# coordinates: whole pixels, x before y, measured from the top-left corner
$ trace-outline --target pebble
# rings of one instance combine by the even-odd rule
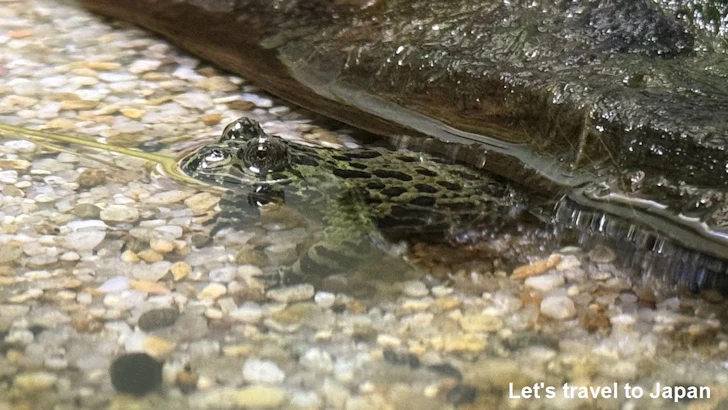
[[[284,372],[273,362],[269,360],[262,360],[254,358],[250,358],[245,361],[242,370],[244,379],[249,383],[276,384],[283,382],[286,376]]]
[[[144,395],[158,388],[162,382],[162,363],[145,353],[129,353],[117,357],[113,362],[110,369],[110,375],[112,384],[118,392],[130,394],[138,396]]]
[[[314,299],[315,303],[319,306],[323,308],[327,309],[333,306],[335,302],[336,298],[335,299],[335,294],[328,292],[320,291],[315,293]]]
[[[404,283],[403,291],[406,296],[417,298],[427,296],[429,293],[429,291],[425,284],[419,281],[409,281]]]
[[[97,288],[97,291],[103,293],[119,293],[129,289],[129,278],[122,276],[116,276],[105,281],[102,285]]]
[[[531,276],[526,279],[524,283],[526,287],[534,289],[544,293],[550,292],[552,290],[561,286],[565,284],[565,280],[562,274],[554,272],[554,273]]]
[[[589,258],[592,262],[599,263],[610,263],[616,260],[616,254],[612,249],[602,245],[598,245],[591,250],[588,254]]]
[[[207,192],[203,192],[192,196],[184,200],[184,204],[190,208],[196,213],[200,213],[208,210],[215,206],[220,200],[219,196],[215,196]]]
[[[139,264],[134,266],[132,270],[132,274],[135,279],[144,280],[152,282],[156,282],[165,276],[169,270],[172,262],[164,261],[159,261],[159,262],[148,264]]]
[[[251,302],[245,302],[240,306],[236,309],[230,312],[230,317],[234,320],[246,323],[256,323],[260,321],[263,315],[263,310],[257,303]]]
[[[242,409],[253,408],[257,409],[274,408],[278,408],[283,404],[286,399],[286,394],[283,389],[261,385],[251,385],[240,389],[230,388],[216,388],[196,396],[191,400],[192,408],[207,409]]]
[[[103,231],[79,231],[77,232],[73,232],[66,235],[66,243],[72,248],[78,251],[89,251],[97,247],[105,239],[106,233]]]
[[[13,262],[19,259],[23,253],[23,251],[20,247],[4,244],[0,244],[0,264],[5,264]]]
[[[163,256],[157,252],[151,249],[146,249],[137,253],[137,256],[147,263],[154,263],[159,262],[163,260]]]
[[[215,300],[227,293],[227,289],[224,285],[217,283],[210,283],[201,290],[197,295],[198,299],[208,299]]]
[[[109,82],[123,82],[135,80],[137,79],[137,76],[131,74],[127,74],[110,72],[103,72],[98,74],[98,78],[104,81]]]
[[[139,219],[139,211],[135,208],[122,205],[111,205],[104,209],[100,213],[100,217],[103,221],[114,222],[133,222]]]
[[[313,298],[315,290],[313,286],[309,284],[301,284],[299,285],[289,286],[271,290],[266,293],[267,297],[278,302],[285,303],[289,303],[307,300]]]
[[[174,250],[175,246],[174,242],[168,240],[162,239],[152,239],[150,242],[150,248],[154,251],[163,254],[168,253]]]
[[[173,276],[174,281],[179,281],[188,276],[191,272],[191,266],[187,262],[183,261],[179,261],[174,263],[170,266],[170,270]]]
[[[577,256],[573,255],[563,255],[561,260],[556,266],[557,271],[565,271],[571,269],[577,268],[581,266],[581,262]]]
[[[563,320],[572,318],[576,316],[576,309],[572,300],[567,296],[547,296],[541,301],[540,310],[543,315],[552,319]]]
[[[476,400],[477,393],[477,389],[471,385],[463,384],[458,384],[451,389],[450,389],[446,395],[446,399],[451,403],[457,406],[464,404],[471,403]]]
[[[529,264],[518,267],[514,270],[511,277],[514,279],[522,279],[530,276],[539,275],[555,267],[560,262],[562,257],[558,254],[554,254],[545,259],[538,260]]]
[[[99,218],[102,209],[97,206],[90,204],[79,204],[75,205],[72,211],[72,214],[80,218],[89,219],[95,220]]]
[[[15,390],[25,393],[35,393],[51,389],[58,383],[58,377],[54,373],[38,371],[40,372],[23,373],[15,376],[12,385]]]
[[[299,361],[302,366],[317,373],[328,374],[332,373],[333,369],[333,360],[330,354],[321,348],[313,347],[305,351]]]
[[[157,193],[145,199],[144,202],[151,204],[158,205],[168,205],[176,203],[188,198],[191,194],[190,192],[177,190],[170,191]]]
[[[175,308],[156,308],[145,312],[139,317],[138,324],[139,328],[144,331],[149,331],[164,327],[173,325],[179,317],[179,311]]]
[[[178,95],[174,99],[174,101],[187,108],[191,108],[196,109],[202,111],[209,109],[213,106],[213,102],[207,94],[199,93],[186,93]]]
[[[503,325],[503,321],[499,312],[494,309],[490,308],[485,310],[480,314],[471,314],[465,315],[460,318],[459,322],[464,331],[477,333],[480,332],[497,332]]]

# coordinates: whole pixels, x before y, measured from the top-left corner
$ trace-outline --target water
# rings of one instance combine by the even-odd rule
[[[348,130],[257,91],[243,79],[220,72],[136,28],[99,21],[70,4],[38,1],[5,3],[0,13],[0,122],[60,134],[73,134],[118,147],[145,147],[146,159],[107,150],[83,149],[69,142],[14,139],[6,131],[0,145],[0,339],[1,404],[35,408],[82,407],[236,408],[249,405],[312,408],[375,408],[385,403],[395,408],[500,407],[549,408],[578,403],[565,397],[552,402],[509,398],[508,385],[561,384],[566,381],[590,386],[631,383],[651,391],[654,382],[710,386],[713,397],[698,401],[714,408],[724,405],[728,338],[724,330],[726,302],[714,294],[702,299],[649,281],[638,281],[615,262],[595,256],[596,244],[560,248],[543,236],[516,233],[467,248],[443,248],[420,244],[407,251],[420,268],[395,278],[376,261],[358,272],[330,276],[320,283],[286,282],[282,267],[289,266],[319,227],[309,227],[292,208],[264,215],[246,227],[211,236],[207,222],[216,212],[220,191],[172,178],[156,170],[155,155],[174,158],[207,138],[214,139],[226,123],[244,114],[260,121],[270,133],[334,144],[355,142]],[[139,398],[116,394],[107,370],[121,353],[143,351],[165,362],[162,388]],[[632,401],[640,408],[687,407],[668,400],[579,400],[585,406],[615,407]],[[172,325],[148,324],[155,310],[174,308],[180,313]],[[523,280],[511,279],[515,261],[535,261],[526,270],[545,273]],[[613,250],[620,258],[625,250],[614,244]],[[146,313],[144,330],[136,326]]]

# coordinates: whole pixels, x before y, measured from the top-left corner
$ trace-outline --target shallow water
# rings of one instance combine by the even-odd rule
[[[580,408],[724,408],[728,399],[726,301],[712,294],[702,298],[634,279],[616,265],[615,251],[589,242],[554,253],[536,237],[515,235],[477,247],[456,250],[419,245],[410,251],[420,270],[394,279],[378,266],[312,283],[285,283],[279,269],[295,261],[298,246],[313,235],[293,211],[266,215],[248,228],[211,237],[207,222],[217,211],[220,191],[175,181],[157,171],[155,163],[126,155],[65,145],[62,152],[20,139],[4,138],[0,144],[0,218],[0,407],[37,408],[167,408],[238,408],[248,406],[280,408]],[[244,115],[260,121],[268,132],[328,144],[353,144],[352,131],[263,94],[243,79],[220,72],[147,33],[124,24],[103,22],[72,5],[47,1],[7,2],[0,10],[0,122],[54,133],[86,135],[93,140],[173,157],[208,138],[215,138],[227,122]],[[631,383],[651,392],[654,384],[709,386],[712,398],[678,403],[652,398],[540,399],[509,396],[509,382],[518,389],[541,382],[560,387],[566,382],[594,386]],[[138,399],[115,392],[107,372],[112,361],[122,353],[142,351],[164,361],[162,387]],[[161,309],[174,308],[180,313],[167,327]],[[538,261],[515,271],[511,261]],[[199,378],[185,382],[187,363]]]

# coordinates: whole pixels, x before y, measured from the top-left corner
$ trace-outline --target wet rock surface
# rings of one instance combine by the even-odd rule
[[[559,408],[570,407],[701,408],[720,409],[726,407],[726,300],[715,294],[696,295],[635,277],[617,265],[621,249],[572,245],[552,253],[533,245],[517,247],[533,238],[494,238],[489,245],[518,255],[467,264],[450,249],[422,248],[432,264],[399,279],[375,260],[369,272],[344,272],[321,281],[275,283],[288,263],[269,259],[265,251],[271,243],[293,249],[318,231],[282,217],[214,235],[206,221],[216,213],[220,193],[160,176],[139,159],[107,152],[93,153],[102,163],[66,147],[58,153],[46,145],[2,137],[0,157],[15,168],[0,171],[0,408],[58,409],[139,408],[314,408]],[[155,148],[172,155],[219,133],[226,122],[243,115],[253,116],[276,134],[331,144],[354,144],[349,131],[263,93],[239,77],[220,72],[140,30],[121,24],[111,26],[64,2],[4,2],[0,10],[0,73],[0,122],[84,135],[124,146]],[[674,403],[673,399],[597,399],[541,401],[508,398],[508,386],[569,383],[594,386],[628,382],[650,392],[656,380],[666,385],[709,386],[712,397]],[[207,125],[216,113],[223,118],[214,126]],[[542,301],[557,300],[556,309]]]

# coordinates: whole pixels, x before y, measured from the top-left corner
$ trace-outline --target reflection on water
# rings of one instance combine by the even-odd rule
[[[296,405],[303,408],[453,408],[493,408],[535,405],[508,398],[508,384],[579,382],[587,386],[626,381],[649,390],[654,381],[711,386],[714,398],[699,402],[718,409],[726,398],[724,361],[728,358],[724,325],[725,301],[713,294],[703,299],[635,279],[614,263],[627,252],[615,244],[611,249],[584,244],[548,230],[515,189],[476,171],[411,150],[397,151],[371,146],[349,150],[325,150],[320,146],[354,146],[353,139],[333,125],[262,94],[239,78],[218,71],[131,27],[108,25],[63,2],[6,2],[0,10],[0,90],[0,122],[23,128],[0,127],[0,327],[0,407],[55,408],[62,406],[84,408],[229,408]],[[258,120],[268,134],[318,145],[296,143],[289,156],[300,175],[287,175],[283,189],[227,192],[168,174],[179,155],[188,155],[206,142],[216,144],[224,125],[243,115]],[[142,351],[164,362],[161,387],[142,397],[119,396],[110,382],[109,368],[124,353]],[[318,264],[337,268],[326,277],[295,273],[304,255]],[[672,401],[637,401],[639,408],[662,408]],[[421,240],[427,234],[454,239],[446,244]],[[586,400],[584,406],[612,406],[614,401]],[[425,197],[447,205],[433,213]],[[526,223],[502,224],[522,217],[535,219]],[[358,181],[356,170],[376,176]],[[373,178],[388,184],[368,186]],[[154,171],[160,161],[168,171]],[[83,142],[64,135],[84,136]]]

